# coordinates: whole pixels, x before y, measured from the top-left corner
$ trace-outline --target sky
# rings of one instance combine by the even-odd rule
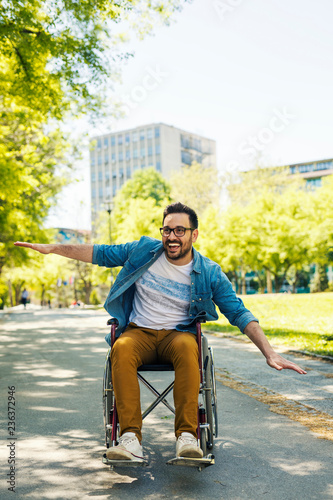
[[[333,32],[332,28],[333,4],[331,0],[228,0],[194,0],[176,14],[170,26],[157,26],[153,34],[142,41],[133,39],[125,49],[135,52],[122,68],[122,82],[115,84],[110,81],[110,96],[123,102],[124,118],[117,120],[111,117],[89,128],[90,137],[156,122],[161,122],[214,139],[217,144],[217,167],[220,172],[251,169],[259,159],[265,167],[333,158],[333,67],[332,63],[333,43]],[[49,217],[49,225],[85,229],[90,229],[90,194],[88,148],[75,173],[81,181],[66,189],[53,216]]]

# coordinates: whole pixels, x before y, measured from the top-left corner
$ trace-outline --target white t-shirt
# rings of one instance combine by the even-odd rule
[[[179,324],[185,324],[189,323],[190,292],[191,280],[190,275],[193,268],[193,261],[186,265],[182,266],[178,266],[169,262],[163,252],[153,265],[135,282],[135,291],[133,303],[133,308],[129,320],[135,323],[139,326],[155,329],[173,329]]]

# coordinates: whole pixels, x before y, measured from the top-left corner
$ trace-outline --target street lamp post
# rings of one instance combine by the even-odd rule
[[[111,215],[113,208],[114,205],[112,200],[110,199],[106,199],[104,203],[106,210],[108,214],[109,234],[109,243],[111,246],[112,242],[111,223]],[[113,282],[114,281],[113,270],[114,269],[110,268],[111,276],[111,286]]]
[[[104,204],[106,208],[106,210],[108,214],[109,233],[109,242],[110,246],[112,244],[111,227],[111,215],[113,208],[113,201],[110,199],[106,199],[108,200],[105,200]]]

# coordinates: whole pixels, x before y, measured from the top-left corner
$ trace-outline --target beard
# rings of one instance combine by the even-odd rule
[[[167,257],[171,260],[178,260],[184,257],[189,253],[192,252],[192,243],[190,242],[174,241],[170,242],[164,242],[163,244]]]

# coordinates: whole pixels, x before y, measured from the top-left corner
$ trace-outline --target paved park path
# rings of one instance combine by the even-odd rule
[[[173,418],[162,408],[152,414],[146,422],[143,433],[144,450],[150,461],[147,468],[110,470],[101,460],[104,449],[104,437],[102,411],[102,373],[107,347],[104,340],[107,316],[103,311],[81,310],[40,310],[31,306],[25,311],[20,309],[0,317],[1,438],[2,436],[0,499],[81,499],[158,499],[291,500],[324,500],[333,498],[333,444],[329,439],[332,426],[332,364],[312,359],[289,356],[308,370],[306,377],[292,372],[278,373],[266,366],[264,358],[251,344],[210,335],[209,342],[214,348],[218,395],[220,431],[215,447],[216,465],[199,472],[195,469],[168,466],[164,463],[175,456]],[[15,440],[8,434],[7,425],[8,386],[15,387]],[[15,492],[8,491],[7,474],[15,472]],[[11,471],[8,462],[11,452],[15,459],[15,471]],[[158,374],[160,381],[171,374]]]

